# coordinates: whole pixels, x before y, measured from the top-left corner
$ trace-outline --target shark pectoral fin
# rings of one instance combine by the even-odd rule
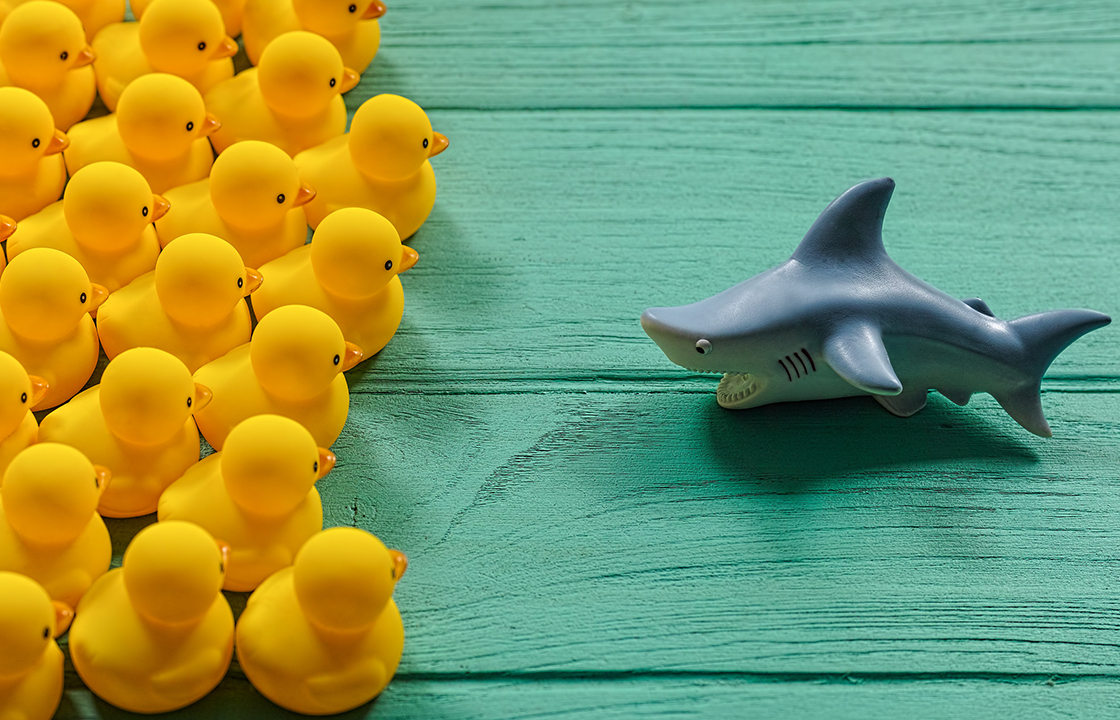
[[[969,298],[962,301],[962,302],[980,313],[990,317],[996,317],[986,302],[979,298]]]
[[[938,388],[938,391],[944,396],[954,403],[962,407],[968,404],[971,398],[971,392],[953,389],[944,389]]]
[[[927,391],[907,391],[895,396],[881,395],[874,395],[874,397],[882,406],[895,415],[901,417],[910,417],[925,407],[927,400]]]
[[[1031,433],[1043,437],[1052,437],[1052,431],[1045,418],[1042,410],[1039,386],[1026,386],[1008,393],[995,394],[995,399],[1014,420]]]
[[[863,323],[845,325],[828,337],[823,344],[824,359],[841,378],[858,389],[877,395],[899,395],[903,388],[892,366],[881,336],[879,329]]]

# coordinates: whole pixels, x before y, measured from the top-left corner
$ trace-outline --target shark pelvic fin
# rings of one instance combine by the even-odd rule
[[[993,312],[985,301],[979,298],[971,298],[963,300],[964,304],[985,315],[991,317],[995,317]]]
[[[824,359],[841,378],[858,389],[877,395],[899,395],[903,389],[902,385],[893,369],[879,329],[865,323],[850,323],[837,330],[825,340],[823,348]]]
[[[922,390],[918,391],[907,391],[895,396],[879,395],[873,396],[882,406],[895,415],[901,417],[910,417],[925,407],[927,400],[927,391]]]
[[[947,388],[943,389],[939,388],[938,391],[944,396],[957,405],[962,407],[968,404],[971,398],[972,393],[969,391]]]
[[[995,399],[1014,420],[1031,433],[1043,437],[1051,437],[1053,433],[1045,418],[1041,404],[1040,385],[1023,387],[1013,392],[995,395]]]
[[[835,199],[820,215],[811,227],[792,256],[794,260],[809,266],[842,262],[878,262],[887,257],[882,240],[882,222],[896,183],[890,178],[881,178],[856,185]]]

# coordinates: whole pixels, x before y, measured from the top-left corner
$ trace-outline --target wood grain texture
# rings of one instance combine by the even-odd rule
[[[751,107],[1120,107],[1120,80],[1113,70],[1120,62],[1120,11],[1110,1],[1016,0],[977,3],[960,0],[864,0],[858,3],[715,0],[667,0],[560,3],[524,0],[496,3],[469,2],[433,4],[414,0],[396,0],[383,20],[383,48],[362,81],[359,93],[390,91],[410,96],[428,108],[490,109]]]
[[[1115,248],[1120,154],[1113,116],[1099,113],[900,112],[896,113],[719,111],[482,113],[442,111],[432,114],[434,125],[451,138],[451,149],[435,160],[440,188],[432,218],[410,242],[420,253],[420,263],[403,277],[407,305],[401,329],[385,351],[350,375],[355,389],[449,392],[554,388],[556,381],[694,382],[695,376],[670,364],[639,328],[638,316],[648,306],[684,304],[706,297],[787,259],[820,211],[838,194],[862,178],[890,175],[899,183],[884,225],[885,246],[898,263],[921,278],[958,297],[983,296],[1001,318],[1063,307],[1087,307],[1116,316],[1120,259]],[[1115,378],[1120,335],[1111,327],[1083,338],[1058,358],[1049,375],[1067,378]]]

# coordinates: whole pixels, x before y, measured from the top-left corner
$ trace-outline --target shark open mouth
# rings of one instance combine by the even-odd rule
[[[720,406],[727,409],[743,409],[752,405],[754,397],[763,387],[761,380],[748,373],[725,373],[717,388],[717,401]]]

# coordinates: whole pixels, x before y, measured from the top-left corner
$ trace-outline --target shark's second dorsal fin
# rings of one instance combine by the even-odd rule
[[[792,256],[794,260],[810,266],[843,262],[859,262],[876,263],[887,257],[882,240],[882,224],[895,184],[891,177],[864,182],[852,187],[833,201],[821,214],[809,230]]]
[[[962,301],[965,304],[977,311],[989,317],[995,317],[993,312],[984,300],[980,298],[969,298]]]

